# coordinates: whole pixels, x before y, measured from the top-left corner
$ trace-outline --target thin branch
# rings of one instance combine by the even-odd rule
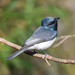
[[[9,46],[19,50],[21,47],[21,46],[15,44],[8,41],[3,38],[0,37],[0,42],[1,42]]]
[[[59,39],[63,39],[58,43],[56,44],[52,47],[56,47],[60,45],[66,40],[69,38],[74,37],[75,37],[75,35],[68,35],[66,36],[62,36],[57,38],[56,41],[61,40]]]
[[[48,60],[50,60],[56,62],[67,64],[75,64],[75,60],[69,60],[56,58],[52,56],[48,55],[46,57],[47,60],[45,61],[48,63],[47,59]],[[19,46],[6,40],[2,38],[0,38],[0,42],[1,42],[9,46],[14,48],[19,49],[22,47],[20,46]],[[26,51],[23,53],[25,53],[32,56],[39,58],[44,59],[45,55],[43,54],[35,53],[30,51]]]
[[[47,59],[44,59],[49,66],[51,66]]]

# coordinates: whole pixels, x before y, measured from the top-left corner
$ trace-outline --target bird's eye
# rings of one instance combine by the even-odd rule
[[[52,23],[48,24],[51,25],[51,24]]]
[[[55,23],[55,21],[54,21],[49,24],[50,25],[51,25]]]

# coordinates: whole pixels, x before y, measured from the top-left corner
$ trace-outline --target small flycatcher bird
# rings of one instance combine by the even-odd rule
[[[44,50],[50,47],[54,42],[57,36],[58,32],[57,28],[58,24],[57,23],[58,19],[61,19],[59,17],[57,18],[52,17],[48,17],[44,18],[41,22],[41,26],[33,33],[31,37],[26,40],[24,46],[19,50],[14,53],[8,57],[6,58],[10,60],[11,59],[12,59],[20,54],[25,51],[30,50],[36,50],[34,49],[39,50],[41,50],[45,52],[46,53]]]

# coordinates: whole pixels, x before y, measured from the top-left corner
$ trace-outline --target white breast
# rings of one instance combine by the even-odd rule
[[[53,38],[55,39],[45,42],[44,42],[37,44],[34,45],[34,48],[38,50],[40,49],[44,50],[42,49],[46,49],[50,47],[54,42],[56,38]]]

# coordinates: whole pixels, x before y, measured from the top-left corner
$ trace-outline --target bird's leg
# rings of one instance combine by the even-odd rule
[[[46,59],[47,54],[48,55],[50,54],[48,54],[43,50],[42,50],[45,54],[44,60],[45,59]]]
[[[35,49],[34,48],[34,53],[36,53]]]
[[[47,54],[48,55],[44,50],[42,51],[46,54],[45,55],[44,59],[49,66],[52,66],[50,64],[46,58]]]
[[[37,53],[35,50],[34,48],[34,53]]]

